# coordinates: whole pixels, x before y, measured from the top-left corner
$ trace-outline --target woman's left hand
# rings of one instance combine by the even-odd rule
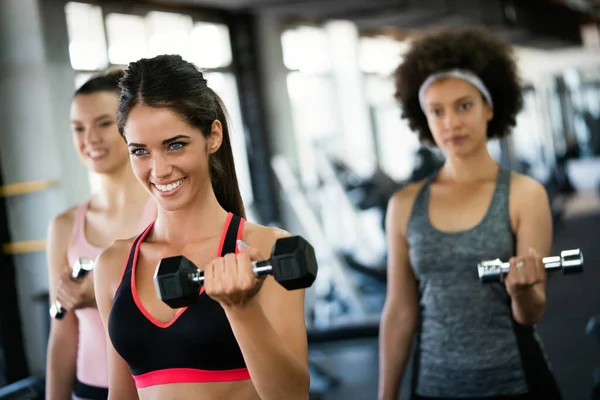
[[[238,240],[238,246],[239,252],[236,254],[230,253],[216,259],[204,268],[204,289],[207,295],[219,303],[225,308],[238,308],[242,307],[252,300],[259,291],[264,280],[264,277],[258,278],[254,275],[252,268],[252,261],[258,261],[263,259],[259,251],[253,248],[249,248],[242,242]]]
[[[538,284],[546,281],[546,270],[541,257],[534,249],[530,248],[528,256],[514,257],[509,260],[510,265],[508,274],[505,280],[507,290],[512,299],[513,298],[526,291]]]

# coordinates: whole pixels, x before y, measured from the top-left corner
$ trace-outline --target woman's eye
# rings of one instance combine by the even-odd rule
[[[139,149],[134,149],[130,151],[130,155],[131,154],[138,157],[146,154],[148,152],[144,149],[138,148]]]
[[[113,125],[113,121],[105,121],[100,124],[101,127],[105,128],[110,126]]]
[[[466,103],[462,103],[460,106],[461,110],[465,111],[469,110],[472,106],[472,103],[468,102]]]
[[[169,147],[170,150],[178,150],[183,148],[187,144],[180,142],[173,142],[175,143],[171,143]]]

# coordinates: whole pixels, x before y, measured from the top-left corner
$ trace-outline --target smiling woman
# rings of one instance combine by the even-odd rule
[[[211,189],[209,184],[212,178],[217,179],[214,175],[222,175],[223,171],[209,168],[209,164],[220,165],[224,162],[218,158],[234,159],[231,154],[224,154],[228,151],[224,147],[220,154],[215,154],[221,144],[223,132],[228,127],[217,120],[207,128],[211,135],[208,139],[203,136],[201,129],[191,126],[176,112],[168,108],[158,108],[145,105],[133,108],[128,115],[128,123],[122,128],[128,132],[128,146],[130,150],[133,169],[140,182],[158,199],[165,210],[177,210],[197,196],[210,195]],[[238,193],[214,193],[225,202],[234,202],[232,210],[236,215],[244,216],[241,197]],[[224,188],[237,188],[237,179],[233,168],[226,184],[217,187]],[[186,189],[190,188],[185,196],[175,196]],[[174,136],[164,138],[164,132],[172,132]]]
[[[57,301],[68,311],[62,319],[53,319],[48,344],[46,390],[49,399],[82,399],[95,400],[106,399],[108,395],[108,361],[106,351],[106,337],[97,308],[93,285],[94,271],[81,281],[76,282],[70,279],[72,266],[82,257],[93,259],[116,238],[126,238],[141,232],[153,219],[156,211],[154,203],[136,180],[129,162],[127,148],[119,134],[117,127],[118,81],[124,75],[121,69],[92,77],[75,92],[71,107],[71,123],[74,148],[82,162],[98,179],[98,185],[90,199],[56,216],[51,223],[48,231],[47,252],[50,283],[50,303]]]
[[[143,185],[156,189],[156,184],[167,186],[187,177],[175,174],[185,174],[187,168],[192,168],[189,174],[199,180],[197,187],[213,193],[223,208],[241,217],[245,216],[241,196],[239,192],[226,116],[221,100],[208,86],[203,76],[192,64],[183,62],[177,64],[167,56],[159,56],[151,61],[144,59],[130,65],[127,75],[121,83],[122,90],[119,109],[118,129],[129,144],[134,172]],[[146,73],[153,73],[149,68],[174,68],[167,81],[162,77],[156,77],[145,86],[146,91],[141,101],[138,95]],[[200,168],[208,166],[205,172],[196,176],[192,172],[200,172]],[[164,138],[164,132],[173,132],[172,136]],[[152,170],[154,177],[150,181],[148,174]],[[211,190],[205,183],[211,183]]]
[[[162,197],[174,195],[175,193],[175,189],[179,188],[186,178],[185,176],[176,180],[172,178],[166,181],[162,182],[160,177],[161,173],[159,172],[154,174],[158,177],[149,181],[152,189],[158,189],[158,195]],[[166,139],[161,142],[161,147],[169,151],[174,151],[181,150],[190,143],[192,137],[180,134],[173,137]],[[148,154],[148,147],[144,144],[132,142],[128,144],[132,156],[137,158],[142,157]],[[161,110],[145,110],[150,114],[148,119],[145,121],[158,122],[159,121],[154,121],[161,113],[168,112],[165,108]],[[134,112],[136,114],[143,113],[142,107]],[[170,171],[165,171],[162,175],[168,176]],[[167,115],[166,120],[167,125],[170,121]],[[181,121],[176,120],[175,123],[181,123]],[[161,124],[152,126],[161,126]],[[154,166],[156,167],[156,162]]]
[[[267,259],[275,240],[289,234],[280,230],[245,222],[243,205],[238,186],[225,111],[219,97],[208,87],[202,73],[179,56],[165,55],[130,63],[120,85],[118,128],[128,144],[132,168],[137,179],[158,203],[158,218],[138,237],[116,242],[97,258],[98,274],[95,285],[104,326],[110,338],[108,349],[110,362],[110,399],[164,399],[304,399],[308,398],[309,382],[303,290],[286,291],[271,277],[257,279],[252,272],[251,260]],[[153,276],[160,259],[182,254],[204,271],[204,284],[194,305],[174,310],[160,300],[154,287]]]

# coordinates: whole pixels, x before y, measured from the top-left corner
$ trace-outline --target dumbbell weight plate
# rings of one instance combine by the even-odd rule
[[[303,238],[299,236],[294,236],[278,239],[274,245],[269,260],[257,261],[252,262],[254,275],[258,277],[263,275],[272,274],[277,282],[288,290],[295,290],[311,286],[317,275],[318,267],[313,247]],[[204,275],[190,260],[183,256],[175,256],[162,259],[158,264],[153,278],[157,295],[161,300],[173,308],[179,308],[191,305],[195,302],[204,280]]]

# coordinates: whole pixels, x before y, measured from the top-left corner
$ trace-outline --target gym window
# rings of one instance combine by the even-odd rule
[[[359,39],[359,65],[363,75],[367,104],[373,124],[373,131],[379,167],[395,181],[401,181],[409,178],[415,164],[415,154],[420,146],[417,134],[412,131],[408,125],[407,121],[401,118],[401,107],[394,97],[395,87],[393,73],[402,60],[402,53],[407,50],[408,44],[393,37],[382,35],[373,36],[364,36]]]
[[[145,57],[151,57],[161,54],[178,54],[202,69],[210,87],[222,98],[226,106],[230,121],[230,132],[237,175],[244,203],[249,206],[254,202],[247,158],[246,140],[238,95],[237,81],[232,69],[232,55],[229,31],[226,25],[211,15],[203,13],[166,12],[161,10],[151,9],[144,5],[103,6],[81,2],[70,2],[65,5],[65,9],[69,39],[69,51],[71,64],[76,73],[75,88],[80,86],[93,74],[112,66],[125,66],[130,62]],[[94,175],[90,173],[90,183],[92,191],[96,188]]]

